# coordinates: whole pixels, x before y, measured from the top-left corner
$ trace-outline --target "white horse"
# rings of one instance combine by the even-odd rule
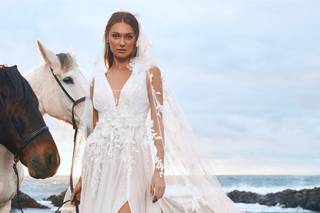
[[[47,114],[55,118],[66,122],[72,124],[71,118],[72,102],[62,90],[53,76],[50,70],[50,66],[52,68],[53,72],[73,99],[76,100],[84,96],[86,88],[86,81],[77,64],[74,56],[69,53],[63,53],[55,54],[38,41],[38,48],[44,63],[30,72],[30,73],[25,76],[32,87],[39,100],[39,107],[42,114]],[[75,107],[75,116],[77,124],[79,124],[81,112],[82,112],[82,105]]]
[[[38,48],[44,63],[25,76],[33,89],[39,100],[39,106],[41,114],[47,114],[55,118],[66,122],[72,124],[72,102],[62,90],[51,73],[50,66],[53,70],[53,71],[63,86],[73,99],[77,100],[85,95],[86,81],[79,69],[74,56],[69,53],[65,53],[55,54],[38,41]],[[16,188],[15,175],[12,168],[13,156],[7,149],[0,145],[0,207],[0,213],[9,213],[11,209],[11,199],[16,195]],[[75,109],[75,120],[77,125],[79,124],[81,112],[82,112],[83,104],[79,104]],[[18,163],[18,168],[20,180],[20,186],[23,179],[23,171],[21,163]],[[13,180],[10,182],[7,180]]]
[[[68,97],[64,93],[50,72],[50,66],[58,77],[63,86],[74,100],[77,100],[85,95],[87,86],[85,78],[79,69],[75,59],[73,55],[69,53],[67,54],[61,53],[56,55],[38,41],[38,48],[45,63],[38,68],[27,75],[26,78],[28,80],[39,100],[40,111],[44,114],[46,113],[51,116],[57,119],[62,120],[72,125],[72,113],[71,115],[72,108],[72,104]],[[75,108],[75,116],[76,124],[79,126],[83,105],[80,106]],[[74,210],[74,207],[68,202],[63,209],[62,207],[62,212],[69,210]],[[69,200],[71,197],[70,187],[65,195],[65,200]]]

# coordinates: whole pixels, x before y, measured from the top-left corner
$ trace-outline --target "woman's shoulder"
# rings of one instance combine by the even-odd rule
[[[159,67],[155,65],[150,66],[147,70],[148,72],[154,76],[161,76],[161,71]]]
[[[153,65],[149,66],[146,70],[146,72],[149,77],[151,81],[161,81],[162,77],[161,75],[161,71],[159,67],[155,65]]]

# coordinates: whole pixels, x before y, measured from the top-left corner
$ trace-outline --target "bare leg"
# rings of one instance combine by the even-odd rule
[[[128,201],[120,208],[121,209],[117,212],[120,213],[131,213],[130,207]]]

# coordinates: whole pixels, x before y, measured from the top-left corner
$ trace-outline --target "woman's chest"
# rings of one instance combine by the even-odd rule
[[[146,77],[145,72],[141,72],[137,73],[133,72],[127,81],[123,86],[118,97],[118,102],[115,101],[115,95],[113,90],[104,73],[102,73],[98,76],[95,76],[94,85],[94,89],[93,102],[95,109],[101,112],[112,110],[128,110],[133,112],[137,112],[145,109],[149,107],[148,95],[146,81]]]

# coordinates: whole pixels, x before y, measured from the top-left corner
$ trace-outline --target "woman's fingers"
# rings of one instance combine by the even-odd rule
[[[155,189],[155,193],[154,194],[157,198],[158,199],[162,198],[164,194],[165,188],[166,187],[161,186],[157,186]]]
[[[76,196],[75,196],[78,201],[80,201],[80,195],[81,195],[80,191],[76,193]]]
[[[150,184],[150,190],[152,197],[153,195],[152,202],[154,203],[156,202],[163,197],[165,190],[165,184],[159,183],[155,181],[155,182]]]
[[[151,195],[154,195],[155,191],[154,193],[154,185],[152,183],[150,186],[150,191]]]
[[[77,184],[72,195],[72,201],[74,205],[77,201],[78,204],[80,202],[81,192],[81,187]]]
[[[155,196],[154,195],[152,202],[154,203],[158,201],[158,198]]]
[[[80,192],[77,192],[73,194],[71,202],[74,206],[77,202],[78,205],[80,202]]]

